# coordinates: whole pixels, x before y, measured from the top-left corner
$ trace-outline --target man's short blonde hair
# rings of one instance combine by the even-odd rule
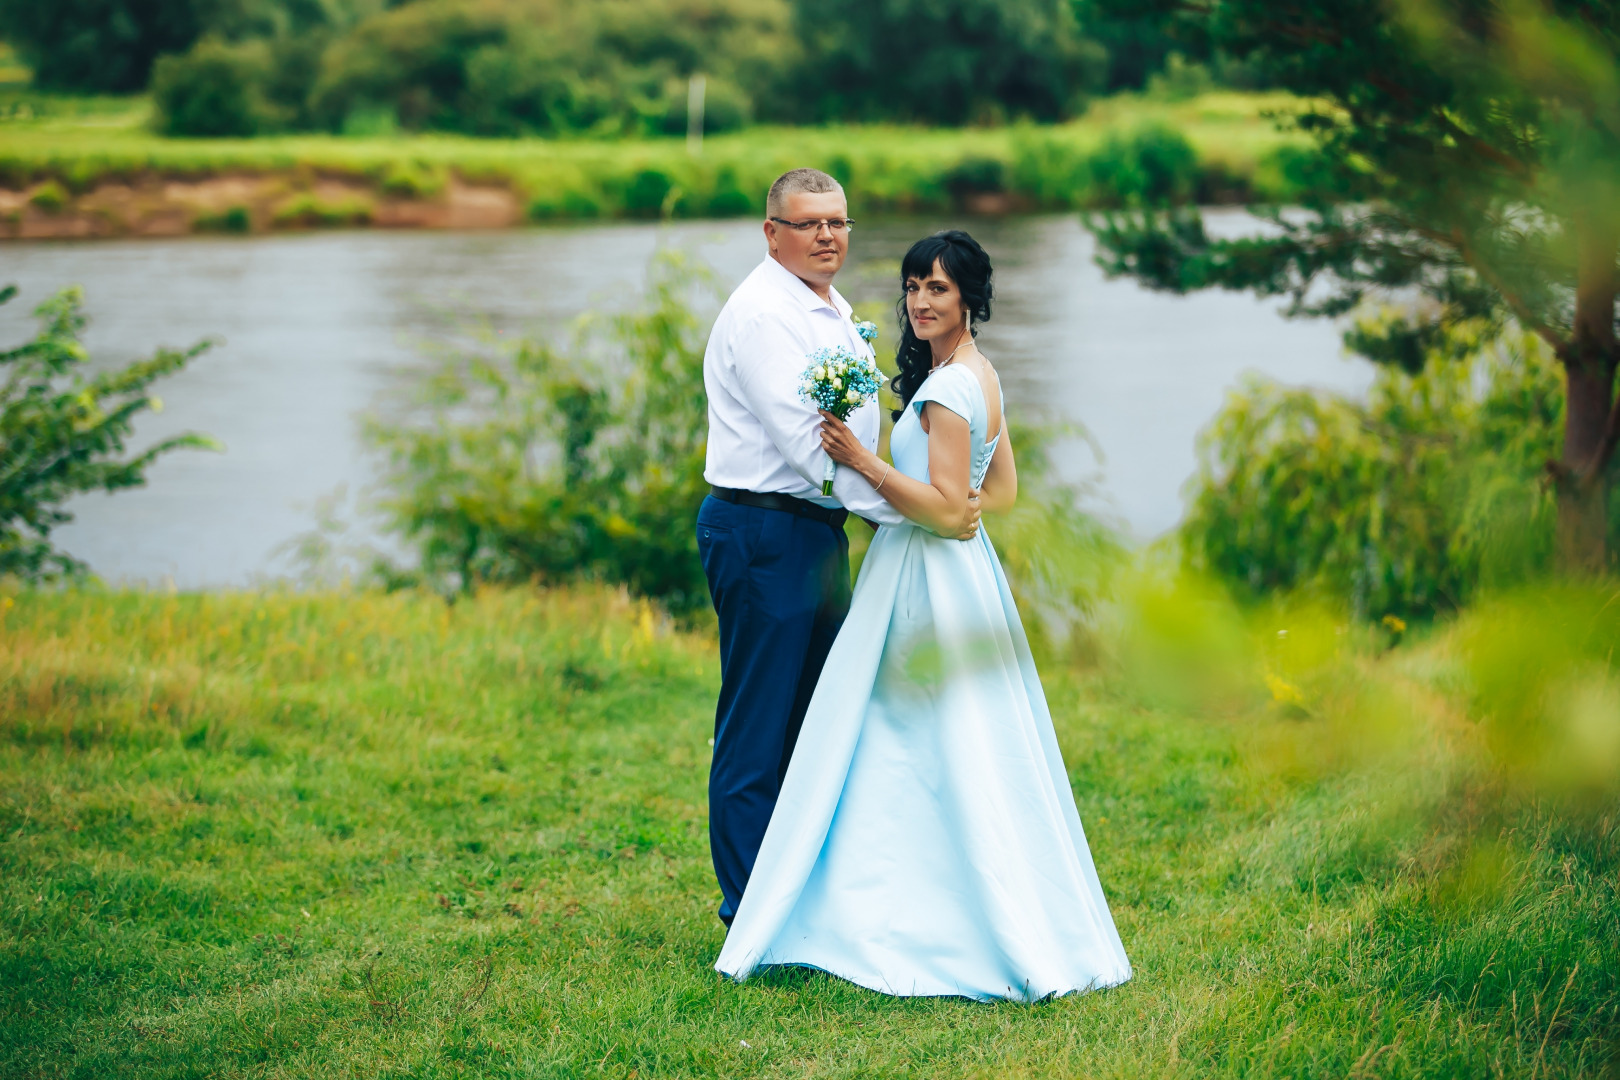
[[[819,194],[836,192],[843,195],[843,189],[840,183],[829,174],[813,168],[796,168],[785,173],[776,179],[769,189],[766,208],[768,217],[783,217],[786,213],[786,206],[789,196],[802,193]]]

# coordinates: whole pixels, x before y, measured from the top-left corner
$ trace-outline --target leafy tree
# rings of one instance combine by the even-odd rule
[[[1211,237],[1191,210],[1115,215],[1094,221],[1108,269],[1175,292],[1214,287],[1290,295],[1295,314],[1336,316],[1377,298],[1408,301],[1408,316],[1347,335],[1347,345],[1371,359],[1416,371],[1443,341],[1495,331],[1511,320],[1546,341],[1563,370],[1568,403],[1560,459],[1546,466],[1557,490],[1561,563],[1570,568],[1606,566],[1606,477],[1620,429],[1614,393],[1620,204],[1620,8],[1598,0],[1557,0],[1543,5],[1477,0],[1310,0],[1281,6],[1268,0],[1159,1],[1153,5],[1107,0],[1117,11],[1194,26],[1217,48],[1312,102],[1292,120],[1318,142],[1319,156],[1299,163],[1316,191],[1298,213],[1271,212],[1269,233],[1237,239]]]
[[[1111,10],[1107,0],[1075,0],[1073,7],[1077,21],[1086,37],[1097,42],[1106,52],[1106,65],[1100,88],[1107,92],[1145,89],[1150,77],[1164,68],[1172,53],[1197,59],[1205,59],[1203,43],[1193,36],[1176,33],[1180,28],[1172,20],[1157,19],[1149,20]]]
[[[157,55],[185,50],[202,34],[205,17],[198,0],[0,0],[0,34],[13,44],[33,70],[34,84],[42,89],[91,92],[131,92],[143,89]]]
[[[421,0],[366,18],[327,49],[312,100],[314,113],[326,127],[340,127],[348,116],[384,110],[406,128],[433,128],[502,135],[581,132],[648,134],[685,131],[688,77],[702,72],[708,79],[706,125],[710,131],[739,125],[771,99],[796,54],[785,0],[603,0],[589,5],[548,0]]]
[[[262,41],[233,46],[207,38],[185,54],[160,57],[154,67],[152,85],[157,128],[165,134],[185,136],[251,136],[276,125],[263,91],[270,74],[269,54]]]
[[[118,461],[137,413],[160,404],[147,390],[156,380],[180,370],[208,347],[204,344],[183,352],[165,350],[121,369],[87,376],[80,370],[88,358],[79,338],[86,321],[81,311],[82,293],[68,288],[36,309],[42,327],[35,340],[0,354],[0,518],[0,574],[38,582],[85,571],[85,566],[50,545],[51,529],[72,519],[62,505],[77,493],[111,491],[144,485],[146,468],[161,455],[179,447],[217,448],[211,439],[191,433],[169,438],[130,458]],[[0,305],[11,300],[17,293],[15,286],[0,289]]]
[[[799,97],[810,120],[907,119],[950,124],[1007,116],[1055,120],[1079,111],[1085,93],[1104,77],[1104,53],[1080,34],[1067,0],[795,0],[796,22],[807,58],[799,77]]]
[[[207,34],[229,41],[263,38],[295,40],[321,36],[323,28],[341,28],[384,6],[384,0],[0,0],[0,36],[15,46],[33,70],[33,84],[42,89],[73,92],[127,93],[143,90],[160,55],[184,53]]]

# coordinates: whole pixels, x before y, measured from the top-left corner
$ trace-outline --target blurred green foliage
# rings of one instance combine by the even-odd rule
[[[55,0],[0,0],[0,34],[15,46],[32,70],[34,85],[43,89],[99,93],[140,91],[145,85],[157,55],[187,49],[202,31],[199,6],[194,0]]]
[[[1620,672],[1615,659],[1620,649],[1620,597],[1612,587],[1562,583],[1550,586],[1512,590],[1477,605],[1466,614],[1457,630],[1474,712],[1482,723],[1491,752],[1517,790],[1556,801],[1562,810],[1581,816],[1611,812],[1620,796]]]
[[[276,127],[276,118],[263,91],[270,72],[269,51],[259,42],[234,47],[213,39],[203,41],[186,54],[160,57],[155,64],[151,84],[158,129],[165,134],[218,137],[225,136],[251,136]]]
[[[1189,564],[1216,574],[1254,601],[1278,591],[1311,590],[1348,604],[1359,619],[1426,618],[1464,606],[1481,589],[1523,582],[1550,569],[1555,527],[1553,497],[1540,478],[1560,447],[1563,419],[1563,389],[1559,369],[1537,338],[1520,333],[1471,350],[1472,359],[1430,365],[1414,376],[1392,366],[1381,367],[1366,402],[1253,379],[1233,394],[1202,437],[1182,536]]]
[[[770,106],[784,72],[794,64],[798,46],[789,31],[790,12],[783,0],[616,0],[587,4],[553,0],[419,0],[375,15],[332,41],[308,90],[313,123],[337,131],[357,112],[385,110],[408,130],[435,129],[486,135],[589,133],[603,135],[673,134],[686,131],[689,76],[706,75],[705,130],[729,130],[750,121],[757,106]]]
[[[28,0],[0,0],[0,33],[18,46],[40,89],[76,92],[128,92],[150,87],[158,98],[158,129],[179,136],[248,135],[277,130],[378,131],[388,126],[487,135],[546,134],[643,135],[685,132],[689,78],[706,77],[704,130],[728,131],[758,119],[779,122],[918,121],[953,125],[1027,119],[1054,121],[1077,115],[1099,89],[1143,88],[1166,63],[1170,74],[1154,94],[1190,96],[1224,77],[1220,60],[1164,33],[1144,33],[1082,0],[902,0],[881,4],[842,0],[403,0],[77,0],[43,6]],[[1116,64],[1105,39],[1122,50]]]
[[[1346,345],[1371,360],[1412,370],[1443,351],[1430,346],[1480,325],[1514,325],[1537,334],[1564,369],[1563,443],[1543,474],[1557,494],[1557,541],[1562,567],[1591,574],[1612,571],[1608,490],[1620,427],[1615,388],[1619,358],[1620,248],[1620,15],[1609,0],[1559,0],[1549,3],[1311,0],[1281,9],[1271,0],[1225,0],[1210,4],[1093,0],[1100,11],[1200,41],[1211,55],[1229,54],[1299,97],[1282,118],[1315,142],[1315,153],[1286,163],[1302,184],[1299,207],[1268,211],[1266,229],[1245,236],[1209,232],[1193,208],[1099,214],[1091,223],[1109,273],[1130,275],[1151,288],[1181,293],[1215,287],[1289,297],[1291,314],[1338,317],[1376,303],[1410,303],[1409,316],[1350,334]],[[1443,578],[1408,566],[1393,576],[1432,580],[1368,593],[1431,607],[1452,591]]]
[[[204,436],[185,434],[163,439],[134,456],[120,460],[136,414],[162,404],[147,391],[154,382],[185,367],[207,347],[205,343],[184,352],[162,350],[149,359],[92,375],[83,374],[88,355],[80,340],[86,323],[81,292],[69,288],[43,303],[36,311],[41,327],[35,339],[0,353],[0,576],[35,582],[81,573],[86,567],[51,545],[51,530],[73,518],[63,505],[77,494],[94,491],[112,492],[145,484],[145,469],[162,454],[181,447],[214,448],[215,444]],[[0,288],[0,305],[16,297],[16,287]]]
[[[627,217],[724,217],[761,211],[765,189],[785,169],[806,163],[829,170],[846,184],[853,212],[997,211],[1140,205],[1161,198],[1219,202],[1288,202],[1309,182],[1309,155],[1264,116],[1287,100],[1218,91],[1183,103],[1122,98],[1098,103],[1083,120],[1061,125],[1010,125],[999,128],[931,129],[892,127],[762,128],[709,137],[697,157],[679,140],[496,140],[403,134],[390,110],[351,114],[345,123],[352,137],[277,135],[248,139],[166,139],[144,130],[145,118],[126,103],[89,115],[58,113],[73,100],[17,91],[0,148],[0,183],[18,190],[54,180],[70,195],[81,195],[106,182],[139,184],[156,178],[198,180],[220,175],[283,176],[288,184],[269,187],[253,218],[260,227],[275,220],[275,202],[308,186],[311,175],[340,177],[374,188],[378,198],[434,198],[451,178],[512,189],[534,220]],[[217,98],[233,105],[218,122],[258,128],[262,116],[284,107],[269,96],[235,93],[228,82]],[[7,94],[0,90],[0,118],[7,108]]]
[[[784,100],[785,118],[822,121],[897,120],[952,124],[994,122],[1021,117],[1050,121],[1076,114],[1105,78],[1106,54],[1100,45],[1082,35],[1069,0],[855,0],[794,0],[795,28],[804,61],[793,75],[790,94]]]
[[[706,489],[702,479],[706,411],[701,368],[703,337],[691,304],[706,275],[682,257],[667,253],[653,262],[645,309],[587,324],[567,354],[534,339],[508,344],[489,340],[447,349],[420,388],[413,409],[396,419],[371,418],[366,434],[385,459],[386,515],[420,553],[420,574],[440,590],[469,591],[482,582],[554,581],[593,578],[625,585],[683,615],[709,602],[692,523]]]

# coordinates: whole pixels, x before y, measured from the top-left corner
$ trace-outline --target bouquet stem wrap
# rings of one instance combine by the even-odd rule
[[[801,379],[800,396],[805,402],[844,421],[857,409],[875,397],[886,379],[870,356],[858,356],[845,347],[815,349],[808,357],[808,365]],[[821,492],[825,496],[832,496],[837,467],[837,463],[828,456],[825,464]]]

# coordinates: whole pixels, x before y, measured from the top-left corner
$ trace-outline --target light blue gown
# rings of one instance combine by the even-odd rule
[[[805,965],[891,995],[1030,1000],[1122,983],[1132,973],[1094,868],[1020,618],[986,530],[965,543],[905,525],[880,528],[865,556],[848,615],[814,693],[768,830],[716,969],[739,980],[768,965]],[[988,409],[978,377],[964,366],[948,365],[928,376],[894,430],[890,444],[896,470],[928,481],[928,437],[918,421],[924,402],[933,401],[968,419],[974,448],[971,479],[980,486],[1000,437],[987,443]]]

